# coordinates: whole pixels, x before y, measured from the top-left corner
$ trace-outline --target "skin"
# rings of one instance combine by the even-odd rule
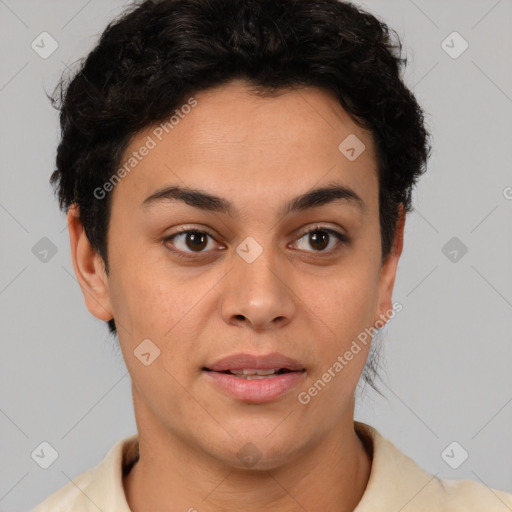
[[[309,388],[350,346],[359,333],[389,315],[397,265],[402,249],[405,214],[401,209],[394,245],[383,265],[381,259],[376,152],[371,133],[357,126],[332,95],[318,88],[287,90],[266,98],[250,94],[244,82],[238,80],[193,96],[199,102],[113,190],[108,242],[109,275],[85,236],[76,207],[70,208],[68,216],[73,265],[89,311],[104,322],[115,317],[122,352],[132,380],[133,401],[140,442],[140,459],[123,483],[129,507],[135,512],[147,510],[251,511],[352,511],[362,497],[370,474],[371,460],[353,425],[354,393],[369,351],[369,342],[306,406],[298,402],[296,394]],[[240,352],[263,354],[276,351],[300,361],[307,371],[299,387],[270,403],[248,404],[225,395],[211,384],[200,368],[224,356]],[[140,205],[145,198],[164,185],[177,185],[200,189],[231,201],[240,212],[235,216],[204,211],[177,201],[162,202],[145,209]],[[345,200],[283,216],[279,211],[290,199],[329,182],[348,186],[365,201],[364,211]],[[344,245],[332,235],[320,250],[306,233],[318,224],[345,234],[350,240]],[[212,236],[199,250],[183,236],[161,243],[182,227],[207,230]],[[355,161],[349,161],[337,148],[349,134],[355,134],[367,148]],[[132,354],[142,340],[149,338],[162,352],[148,367]],[[235,250],[250,235],[264,250],[254,262],[248,264]],[[249,441],[256,446],[262,458],[249,469],[236,454]],[[140,148],[155,127],[149,127],[133,139],[125,155]],[[181,259],[168,248],[194,255],[196,259]]]

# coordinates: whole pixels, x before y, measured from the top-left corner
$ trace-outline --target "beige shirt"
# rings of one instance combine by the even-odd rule
[[[512,494],[490,488],[479,482],[468,480],[441,480],[420,468],[414,461],[399,450],[389,441],[381,436],[376,429],[366,424],[354,421],[355,430],[372,452],[372,463],[370,476],[366,490],[354,512],[454,512],[458,511],[491,512],[512,512]],[[134,434],[117,442],[108,452],[103,460],[94,467],[86,471],[48,497],[31,512],[119,512],[130,512],[124,492],[123,483],[123,471],[128,472],[136,458],[138,453],[138,435]]]

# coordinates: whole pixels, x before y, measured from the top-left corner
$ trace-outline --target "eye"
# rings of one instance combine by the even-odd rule
[[[344,235],[333,229],[322,226],[316,226],[313,228],[306,232],[300,237],[296,243],[300,245],[301,240],[305,240],[305,242],[310,244],[314,251],[307,251],[310,252],[318,252],[327,253],[336,252],[340,247],[342,245],[348,242],[348,238]],[[331,244],[331,249],[325,250],[331,243],[333,241],[334,249]],[[335,244],[337,240],[338,244]]]
[[[208,245],[208,238],[213,239],[212,235],[204,231],[193,229],[184,229],[166,238],[163,242],[168,242],[172,241],[172,245],[178,250],[171,249],[179,256],[186,257],[195,257],[193,256],[187,256],[184,254],[190,253],[188,254],[208,252],[204,250]]]
[[[213,236],[207,232],[196,229],[187,229],[185,228],[164,239],[163,243],[171,242],[171,247],[167,247],[178,256],[184,258],[194,258],[196,254],[200,254],[208,252],[207,250],[209,239],[215,240]],[[349,239],[344,235],[333,229],[322,226],[316,226],[305,233],[294,243],[300,246],[302,241],[308,243],[313,247],[313,251],[306,252],[333,253],[337,251],[341,245],[348,243]],[[220,247],[225,249],[225,246]],[[330,246],[328,250],[325,249]]]

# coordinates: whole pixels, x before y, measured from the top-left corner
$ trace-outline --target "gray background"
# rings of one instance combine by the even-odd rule
[[[402,36],[409,61],[405,79],[429,115],[427,121],[435,141],[428,171],[415,191],[416,211],[407,218],[404,250],[393,296],[404,308],[383,331],[384,382],[380,384],[386,399],[368,389],[356,408],[356,419],[370,423],[427,471],[441,478],[469,478],[512,493],[512,334],[512,187],[512,72],[510,64],[512,45],[512,1],[371,0],[360,4],[389,23]],[[48,181],[53,166],[59,133],[57,113],[50,107],[43,90],[52,91],[62,70],[89,51],[106,24],[129,3],[116,0],[44,1],[0,0],[1,65],[0,70],[0,139],[1,169],[0,210],[2,261],[0,272],[1,349],[0,444],[0,511],[22,511],[32,507],[80,473],[98,463],[116,441],[136,431],[132,408],[129,378],[121,356],[102,322],[89,315],[71,265],[65,215],[60,213]],[[59,458],[46,470],[35,463],[30,454],[45,440],[58,450]],[[442,48],[442,42],[455,30],[470,44],[463,54],[454,59]],[[30,45],[45,30],[58,42],[58,49],[44,60]],[[44,236],[51,240],[58,252],[43,263],[31,250]],[[453,440],[460,444],[450,454],[455,462],[466,449],[470,457],[455,470],[440,455]],[[457,261],[443,247],[454,236],[459,247]],[[462,41],[450,38],[446,41],[457,53]],[[468,248],[461,258],[460,244]]]

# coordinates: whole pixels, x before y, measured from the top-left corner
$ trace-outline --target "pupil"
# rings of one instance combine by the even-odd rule
[[[329,239],[329,235],[326,231],[320,230],[314,232],[314,233],[310,235],[312,244],[311,242],[312,247],[316,248],[319,250],[323,250],[328,244]],[[320,241],[320,248],[314,246]],[[322,235],[318,236],[318,234],[319,233]]]
[[[206,242],[206,237],[204,234],[197,232],[193,232],[188,234],[187,239],[187,245],[188,245],[190,249],[203,249],[206,245],[205,240]],[[192,244],[191,246],[189,243],[190,241]]]

